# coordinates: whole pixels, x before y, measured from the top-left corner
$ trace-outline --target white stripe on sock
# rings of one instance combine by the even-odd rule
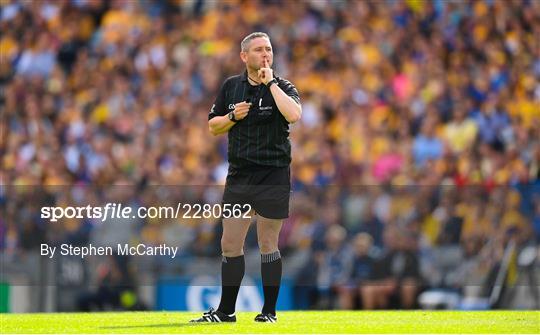
[[[278,250],[274,252],[269,254],[261,254],[261,259],[262,263],[268,263],[273,262],[281,258],[280,251]]]

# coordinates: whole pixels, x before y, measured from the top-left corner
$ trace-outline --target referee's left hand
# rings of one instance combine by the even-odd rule
[[[265,86],[269,81],[273,79],[273,71],[270,67],[269,62],[267,58],[265,58],[263,62],[263,67],[258,70],[258,77]]]

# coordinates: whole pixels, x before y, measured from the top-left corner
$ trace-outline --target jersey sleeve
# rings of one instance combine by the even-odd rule
[[[208,121],[217,116],[222,116],[227,114],[227,110],[225,104],[225,95],[227,83],[227,80],[222,86],[219,91],[209,113],[208,117]]]
[[[290,82],[288,80],[282,79],[279,86],[285,93],[299,104],[300,104],[300,99],[299,94],[295,86]]]

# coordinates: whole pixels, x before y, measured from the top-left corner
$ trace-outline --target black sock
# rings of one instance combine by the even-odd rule
[[[269,254],[261,254],[261,272],[263,285],[264,301],[264,305],[261,313],[270,313],[274,315],[276,314],[276,304],[279,292],[282,273],[282,262],[279,250]]]
[[[222,257],[222,292],[220,304],[218,310],[228,315],[235,313],[236,300],[245,270],[245,266],[244,255],[234,257]]]

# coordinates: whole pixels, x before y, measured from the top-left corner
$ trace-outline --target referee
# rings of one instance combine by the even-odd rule
[[[261,313],[256,316],[255,322],[276,322],[276,303],[281,282],[282,268],[281,256],[278,247],[278,239],[283,221],[289,214],[291,145],[289,139],[289,124],[299,120],[302,112],[299,95],[293,84],[282,78],[275,76],[271,67],[273,63],[273,51],[269,36],[265,33],[255,32],[245,37],[241,43],[240,59],[246,64],[246,70],[241,74],[228,78],[223,84],[209,114],[209,129],[213,136],[228,133],[228,155],[229,167],[223,199],[224,204],[250,205],[251,209],[247,216],[256,216],[258,241],[261,254],[261,272],[264,296],[264,305]],[[193,322],[236,322],[235,306],[238,293],[245,270],[243,246],[251,222],[251,218],[223,218],[223,233],[221,241],[222,255],[222,294],[220,304],[217,310],[211,309]]]

